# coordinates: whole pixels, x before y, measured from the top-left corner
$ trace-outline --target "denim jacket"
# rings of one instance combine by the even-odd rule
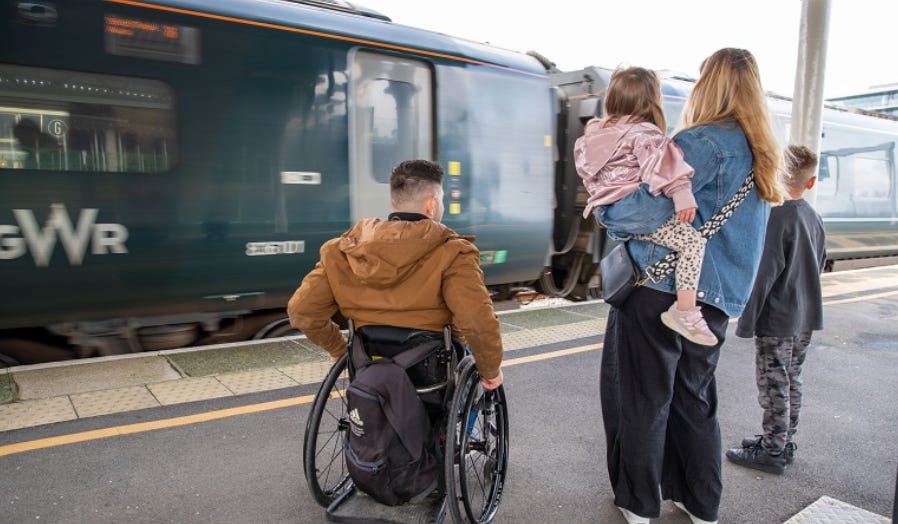
[[[724,311],[728,316],[735,317],[741,314],[750,295],[763,248],[766,225],[770,211],[770,205],[759,198],[755,187],[721,229],[707,243],[697,294],[699,301]],[[730,123],[693,127],[679,133],[673,138],[683,151],[685,160],[695,169],[692,184],[698,206],[693,226],[698,228],[728,202],[744,181],[752,167],[753,157],[749,144],[740,126]],[[639,190],[610,206],[602,206],[596,210],[596,217],[608,229],[609,237],[626,240],[630,235],[648,233],[656,229],[674,213],[674,203],[664,195],[652,196],[643,183]],[[632,256],[643,270],[667,254],[670,250],[647,241],[632,240],[629,245]],[[674,275],[672,274],[660,283],[647,281],[647,287],[675,294]]]

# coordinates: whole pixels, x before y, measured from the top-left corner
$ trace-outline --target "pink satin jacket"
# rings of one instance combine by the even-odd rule
[[[662,193],[673,200],[677,211],[696,207],[690,179],[695,171],[684,161],[681,149],[654,124],[646,122],[630,123],[624,119],[608,127],[602,127],[601,120],[593,119],[587,125],[583,136],[577,139],[574,148],[575,167],[589,194],[587,205],[584,211],[584,219],[597,207],[614,203],[635,191],[641,183],[647,183],[653,196]]]

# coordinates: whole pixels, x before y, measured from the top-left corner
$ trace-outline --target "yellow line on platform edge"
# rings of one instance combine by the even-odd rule
[[[106,438],[158,430],[193,424],[298,405],[314,401],[314,394],[280,400],[184,416],[99,429],[0,446],[0,456],[4,456],[29,451]]]
[[[82,442],[176,427],[266,411],[305,404],[314,401],[315,394],[297,397],[179,417],[112,427],[0,446],[0,456],[4,456]],[[506,367],[545,360],[589,351],[602,349],[603,345],[600,343],[504,360],[501,366]],[[898,290],[876,294],[829,301],[824,301],[824,305],[831,305],[849,303],[898,295]],[[730,323],[736,322],[738,318],[731,318]]]
[[[849,298],[836,300],[824,301],[822,305],[832,305],[848,303],[887,297],[891,296],[898,295],[898,291],[891,291],[889,292],[884,292],[875,294]]]
[[[303,396],[207,412],[184,416],[99,429],[0,446],[0,456],[4,456],[88,441],[171,428],[261,412],[314,402],[315,395]],[[601,343],[512,359],[503,362],[503,367],[560,357],[601,348]]]

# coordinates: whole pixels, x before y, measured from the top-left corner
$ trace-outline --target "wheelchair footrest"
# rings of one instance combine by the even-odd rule
[[[398,506],[387,506],[376,501],[366,494],[354,488],[333,502],[326,512],[327,521],[350,524],[434,524],[443,522],[446,516],[445,496],[434,493],[426,497],[422,501]]]

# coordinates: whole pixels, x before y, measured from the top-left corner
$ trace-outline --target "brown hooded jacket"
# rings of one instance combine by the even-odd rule
[[[483,279],[478,249],[468,240],[442,224],[429,219],[414,221],[397,220],[387,221],[372,218],[362,220],[340,237],[326,242],[320,249],[320,261],[305,278],[288,303],[288,312],[291,324],[334,357],[346,351],[345,339],[331,318],[338,310],[358,327],[366,325],[384,325],[440,331],[444,325],[453,324],[453,334],[470,345],[481,376],[490,380],[498,375],[503,352],[499,324]]]

